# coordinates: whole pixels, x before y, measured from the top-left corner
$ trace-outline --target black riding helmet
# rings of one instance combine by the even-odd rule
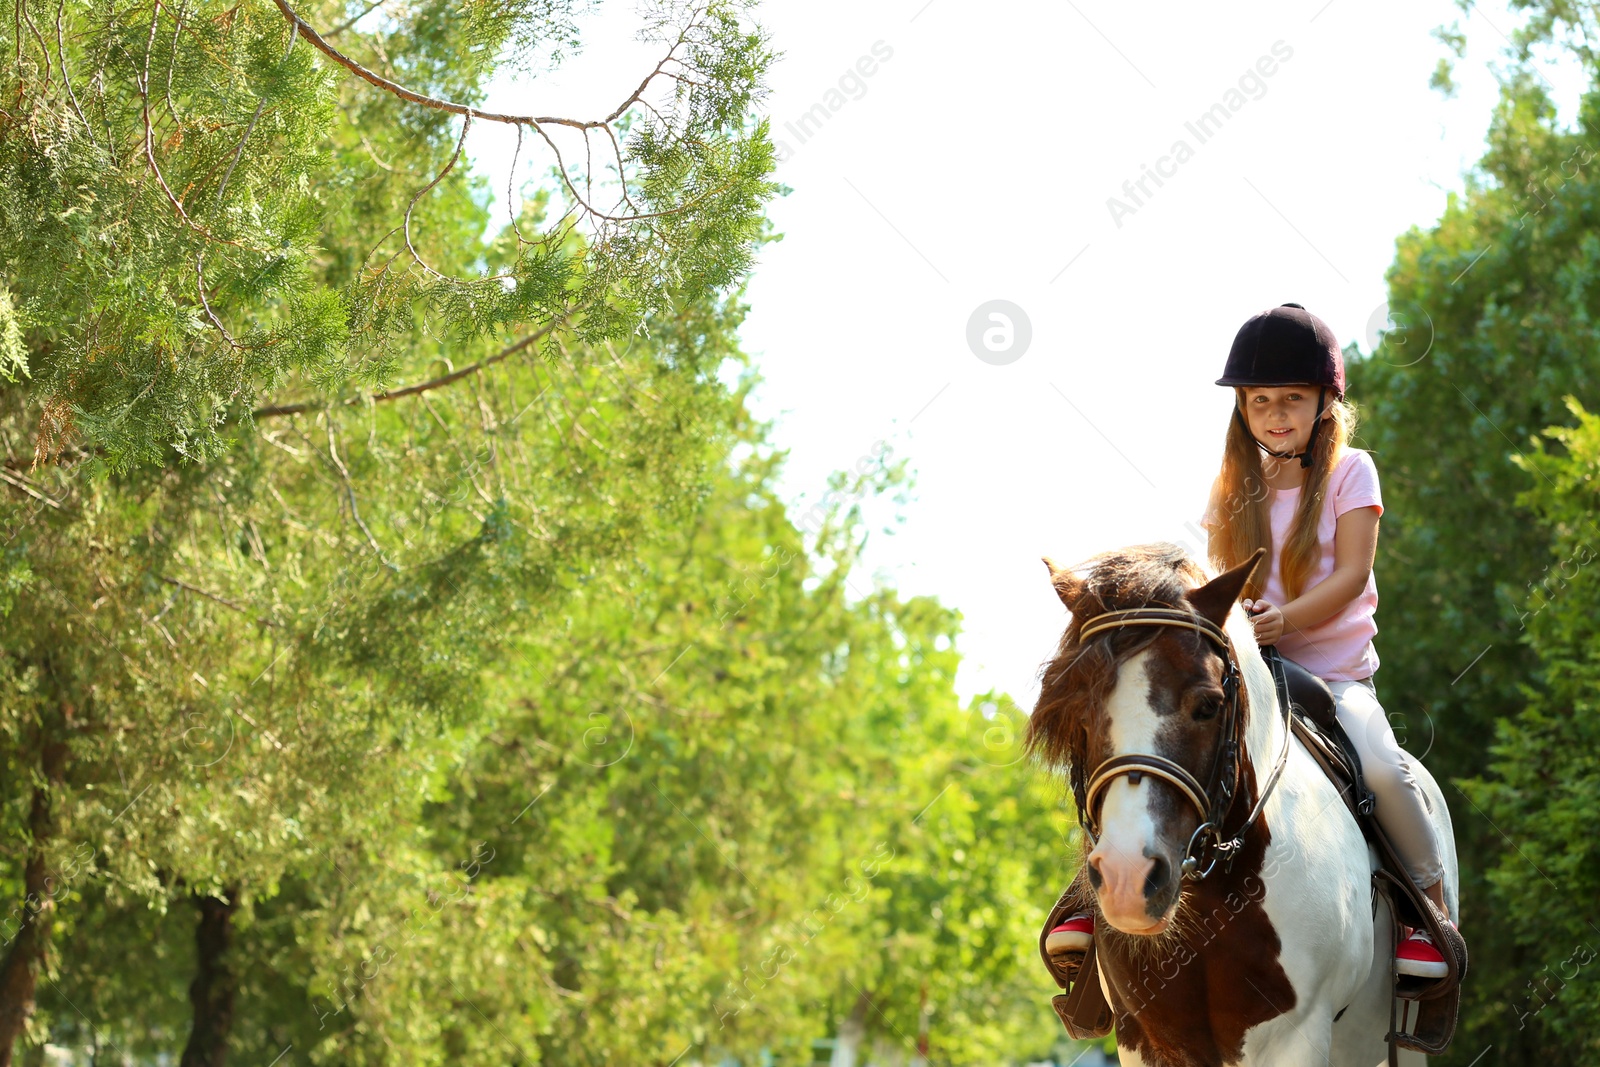
[[[1300,459],[1302,468],[1310,466],[1329,390],[1337,400],[1344,396],[1345,377],[1342,353],[1328,324],[1296,303],[1287,303],[1251,317],[1237,332],[1222,376],[1215,384],[1223,386],[1284,386],[1306,383],[1319,385],[1317,413],[1304,453],[1279,453],[1253,436],[1237,402],[1233,412],[1241,427],[1262,450],[1279,459]]]

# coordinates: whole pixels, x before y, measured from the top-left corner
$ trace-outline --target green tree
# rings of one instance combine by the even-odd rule
[[[1600,852],[1592,829],[1600,813],[1600,575],[1600,540],[1592,526],[1600,507],[1600,418],[1573,401],[1569,403],[1578,425],[1545,430],[1561,451],[1533,450],[1518,463],[1534,477],[1520,501],[1534,511],[1550,539],[1550,555],[1528,607],[1525,641],[1539,659],[1540,686],[1523,685],[1523,707],[1497,724],[1490,778],[1472,783],[1469,792],[1515,847],[1504,850],[1488,875],[1498,899],[1506,905],[1513,938],[1538,965],[1506,985],[1503,1027],[1528,1034],[1548,1051],[1559,1046],[1563,1062],[1590,1063],[1600,1048],[1593,1022],[1600,1009],[1600,931],[1590,905],[1600,894]]]
[[[49,950],[53,932],[118,953],[141,907],[199,912],[185,1064],[219,1060],[239,998],[237,926],[352,835],[418,858],[400,874],[424,883],[439,863],[398,830],[440,786],[438,773],[481,703],[479,671],[509,636],[506,618],[539,619],[596,560],[618,552],[692,502],[734,408],[717,377],[737,315],[722,293],[743,274],[758,239],[772,153],[763,125],[745,122],[770,54],[737,5],[661,6],[649,22],[664,59],[613,114],[594,121],[488,115],[476,109],[485,79],[505,62],[529,63],[574,40],[570,5],[395,5],[370,33],[341,5],[22,6],[4,30],[5,135],[0,138],[0,355],[10,385],[2,391],[7,696],[0,723],[8,849],[0,867],[14,922],[0,958],[0,1063],[8,1062],[48,977],[36,1038],[76,1012]],[[559,164],[553,194],[565,213],[549,220],[544,195],[489,244],[488,194],[462,164],[472,123],[506,120],[555,152],[562,130],[596,146],[592,171]],[[164,974],[99,990],[135,1018],[183,1018],[140,999],[174,983]],[[174,1043],[158,1029],[131,1032],[167,1051]]]
[[[46,1039],[109,1055],[177,1054],[186,1066],[295,1053],[317,1063],[670,1062],[683,1051],[798,1054],[870,1005],[862,1028],[904,1048],[928,1004],[943,1059],[989,1058],[1056,1035],[1030,942],[1053,889],[1052,812],[1011,750],[984,740],[1016,710],[998,694],[963,708],[953,693],[959,615],[925,598],[844,595],[860,546],[859,514],[847,503],[797,531],[773,488],[780,461],[744,408],[736,287],[759,243],[772,159],[765,124],[746,121],[771,53],[738,4],[655,7],[648,26],[666,58],[614,113],[592,121],[481,112],[484,81],[507,62],[535,71],[577,43],[574,4],[238,5],[20,6],[6,36],[0,167],[0,434],[5,442],[0,654],[0,886],[11,905],[0,956],[0,1063]],[[467,167],[473,127],[510,119],[533,148],[562,152],[547,189],[503,228]],[[899,482],[891,464],[845,494]]]
[[[1384,700],[1411,751],[1425,754],[1451,802],[1464,867],[1462,921],[1473,951],[1473,971],[1464,991],[1461,1063],[1492,1043],[1502,1063],[1552,1064],[1551,1049],[1529,1029],[1519,1029],[1507,1006],[1547,961],[1534,944],[1517,936],[1523,917],[1502,910],[1487,875],[1505,857],[1515,863],[1515,842],[1451,780],[1477,777],[1487,768],[1496,722],[1519,713],[1529,686],[1543,687],[1545,666],[1523,636],[1539,599],[1553,536],[1521,495],[1530,481],[1519,460],[1541,429],[1566,417],[1564,398],[1599,396],[1600,247],[1594,236],[1600,213],[1600,97],[1586,96],[1574,130],[1558,129],[1553,106],[1531,72],[1517,67],[1508,76],[1488,133],[1487,150],[1461,195],[1452,195],[1437,225],[1401,235],[1388,277],[1392,316],[1403,324],[1371,357],[1351,361],[1351,391],[1363,412],[1362,446],[1373,450],[1383,478],[1386,509],[1378,566],[1383,603],[1379,618]],[[1550,37],[1553,5],[1537,4],[1522,46]]]
[[[229,1042],[235,1056],[272,1058],[288,1046],[315,1062],[667,1062],[687,1048],[755,1055],[761,1048],[802,1049],[848,1019],[861,990],[869,990],[875,1035],[903,1050],[916,1033],[926,985],[935,1052],[954,1063],[1048,1043],[1057,1031],[1031,944],[1057,866],[1050,811],[1006,726],[1004,697],[961,708],[953,693],[958,616],[925,598],[903,602],[884,589],[857,603],[843,595],[861,545],[848,491],[813,543],[791,524],[773,489],[779,458],[758,451],[684,500],[687,514],[642,533],[632,550],[570,569],[566,594],[508,631],[455,718],[436,732],[432,708],[406,696],[401,666],[368,672],[379,692],[363,705],[366,751],[313,751],[338,739],[333,723],[308,728],[277,702],[245,708],[288,752],[241,726],[237,740],[205,730],[161,742],[209,766],[157,786],[122,817],[112,835],[144,824],[175,867],[189,873],[229,864],[241,877],[228,960],[236,985]],[[162,919],[143,904],[184,899],[157,886],[141,898],[97,864],[79,864],[54,982],[40,1000],[56,1040],[88,1046],[96,1039],[76,1010],[94,1021],[100,1043],[143,1055],[174,1049],[189,1027],[179,976],[194,966],[182,913]],[[599,427],[576,447],[575,468],[634,452]],[[215,627],[242,614],[205,597],[173,590],[198,611]],[[214,839],[139,822],[145,810],[205,825]],[[387,500],[366,521],[386,548],[396,530]],[[282,673],[301,651],[269,677],[286,693],[318,683]],[[392,730],[413,722],[400,752],[374,760]],[[760,429],[729,413],[736,438],[760,447]],[[466,394],[442,394],[441,414],[473,409]],[[158,945],[159,970],[135,964],[140,945]],[[229,802],[229,791],[266,792],[272,804]],[[570,439],[571,425],[555,421],[548,436]],[[887,467],[867,479],[885,485],[899,476]],[[239,847],[238,833],[273,840]],[[382,710],[399,696],[405,715]],[[233,685],[261,672],[252,662]]]
[[[46,906],[21,912],[42,939],[52,913],[82,891],[114,921],[143,906],[193,899],[201,913],[223,901],[247,926],[284,883],[322,876],[295,899],[338,890],[334,860],[355,841],[398,867],[383,884],[431,887],[470,856],[443,858],[414,830],[484,711],[486,683],[480,671],[521,634],[544,625],[596,564],[685,519],[694,506],[736,406],[715,375],[734,318],[714,309],[616,358],[572,353],[553,366],[506,367],[492,383],[473,383],[372,408],[285,416],[281,434],[253,438],[197,470],[167,472],[137,495],[62,479],[61,509],[31,522],[16,543],[32,574],[3,626],[14,695],[7,708],[12,817],[32,832],[16,898]],[[44,961],[44,943],[19,939],[9,946],[14,975]],[[43,1002],[53,1018],[72,1017],[79,999],[54,979]],[[52,821],[23,823],[42,796]],[[67,754],[52,762],[48,738],[65,737]],[[226,1015],[227,996],[201,998]]]
[[[402,368],[396,344],[424,318],[456,342],[555,324],[589,344],[628,335],[644,321],[735,282],[747,268],[771,185],[772,150],[764,125],[745,122],[771,53],[734,3],[659,6],[646,29],[664,58],[608,116],[505,115],[479,109],[485,80],[500,68],[528,71],[549,45],[573,39],[572,0],[470,5],[463,15],[442,0],[393,5],[373,33],[337,3],[297,10],[285,2],[76,5],[33,2],[0,32],[7,59],[0,80],[8,105],[0,149],[0,247],[6,268],[3,334],[14,338],[3,365],[33,418],[36,458],[84,454],[112,469],[219,453],[231,421],[248,416],[262,391],[357,388],[388,384]],[[566,212],[541,230],[511,226],[499,262],[462,254],[461,164],[474,123],[511,124],[552,161]]]
[[[572,603],[565,627],[531,636],[508,688],[507,712],[465,773],[459,800],[436,813],[458,836],[457,852],[477,838],[505,841],[505,862],[487,875],[489,886],[524,884],[533,929],[524,974],[553,993],[537,1048],[552,1063],[666,1062],[690,1048],[756,1057],[763,1048],[797,1049],[807,1062],[811,1038],[834,1032],[864,994],[875,1006],[868,1026],[909,1053],[925,977],[938,1006],[951,1062],[1005,1054],[1021,1043],[1047,1044],[1054,1031],[1029,945],[1050,893],[1049,814],[1015,748],[985,749],[953,693],[957,615],[924,598],[904,602],[885,589],[852,604],[845,594],[860,546],[850,487],[810,547],[773,493],[778,458],[756,453],[709,495],[684,533],[596,577]],[[883,466],[866,477],[874,486],[893,484],[897,469]],[[525,808],[515,834],[500,831]]]

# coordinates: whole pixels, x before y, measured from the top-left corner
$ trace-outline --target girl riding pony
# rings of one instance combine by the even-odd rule
[[[1325,680],[1336,697],[1338,721],[1357,749],[1367,784],[1377,797],[1376,815],[1414,880],[1446,917],[1439,844],[1423,793],[1379,703],[1372,678],[1380,662],[1372,642],[1378,598],[1372,570],[1382,506],[1376,469],[1368,453],[1348,446],[1356,415],[1346,400],[1343,356],[1328,325],[1298,304],[1286,304],[1251,317],[1238,332],[1218,385],[1233,387],[1236,395],[1221,466],[1202,525],[1208,529],[1210,557],[1220,572],[1246,561],[1259,546],[1269,548],[1270,574],[1246,587],[1242,606],[1252,614],[1256,638]],[[1449,968],[1425,932],[1417,931],[1399,945],[1395,961],[1400,974],[1442,978]],[[1075,915],[1051,931],[1045,948],[1053,956],[1085,951],[1094,936],[1092,915]]]

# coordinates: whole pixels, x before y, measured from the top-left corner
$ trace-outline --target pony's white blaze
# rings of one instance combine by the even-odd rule
[[[1147,911],[1145,887],[1157,845],[1157,828],[1150,808],[1154,781],[1147,777],[1135,785],[1125,775],[1114,780],[1105,791],[1100,818],[1101,831],[1096,847],[1087,859],[1103,880],[1097,894],[1103,916],[1114,927],[1126,933],[1156,933],[1166,921],[1152,918]],[[1158,720],[1149,703],[1150,684],[1147,669],[1149,649],[1136,653],[1122,666],[1106,705],[1112,756],[1154,752]]]

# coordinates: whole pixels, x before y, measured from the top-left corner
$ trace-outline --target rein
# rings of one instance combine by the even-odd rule
[[[1203,784],[1185,767],[1156,754],[1117,755],[1101,763],[1090,777],[1078,821],[1094,844],[1099,836],[1098,800],[1115,779],[1126,776],[1135,785],[1147,774],[1172,784],[1198,813],[1201,821],[1187,844],[1181,866],[1184,879],[1204,880],[1223,856],[1229,869],[1244,840],[1259,818],[1285,767],[1290,746],[1289,701],[1280,700],[1285,722],[1283,741],[1268,779],[1240,829],[1231,838],[1222,839],[1222,826],[1232,806],[1241,772],[1240,753],[1243,747],[1243,718],[1241,714],[1241,679],[1231,643],[1222,628],[1190,610],[1146,607],[1106,612],[1088,619],[1079,628],[1079,644],[1094,635],[1133,626],[1180,628],[1197,632],[1219,648],[1224,664],[1223,684],[1225,708],[1220,726],[1224,737],[1212,766],[1209,785]]]

